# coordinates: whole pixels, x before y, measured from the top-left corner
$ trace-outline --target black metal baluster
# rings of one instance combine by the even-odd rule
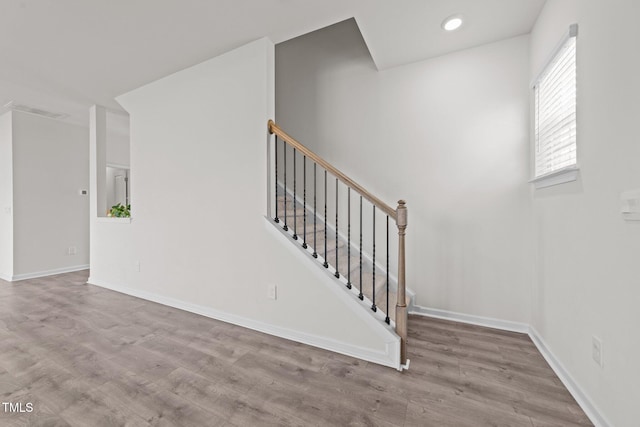
[[[324,219],[325,223],[324,236],[324,262],[323,266],[327,269],[329,265],[327,261],[327,229],[328,225],[327,210],[327,172],[325,168],[324,175]]]
[[[298,241],[297,230],[297,210],[296,205],[297,207],[296,184],[297,179],[296,168],[296,157],[297,152],[295,146],[293,149],[293,172],[294,176],[293,181],[293,200],[294,216],[294,220],[293,239]]]
[[[372,268],[373,272],[372,278],[373,300],[371,309],[375,312],[377,311],[376,300],[376,289],[375,278],[376,280],[375,274],[376,266],[375,262],[376,252],[375,240],[376,228],[375,222],[376,216],[376,208],[373,204],[373,260],[372,264],[373,264]]]
[[[303,158],[303,175],[304,173],[303,182],[303,216],[304,214],[303,221],[303,245],[302,243],[303,248],[307,249],[306,236],[306,224],[307,220],[306,201],[306,154]]]
[[[338,265],[339,265],[338,257],[339,255],[338,251],[339,235],[338,221],[339,217],[338,212],[338,188],[339,182],[337,177],[336,179],[336,207],[335,205],[336,213],[336,221],[335,225],[336,237],[335,250],[336,248],[335,255],[335,271],[336,269],[334,276],[337,278],[341,277],[340,276],[338,269],[339,269]]]
[[[283,141],[284,156],[284,205],[283,203],[284,209],[284,224],[283,229],[288,232],[287,217],[287,161],[286,163],[287,157],[286,158],[287,149],[287,145],[286,141]]]
[[[387,214],[386,219],[386,313],[385,322],[390,325],[389,308],[389,217]]]
[[[350,252],[351,236],[351,228],[350,221],[351,217],[350,210],[351,210],[350,205],[351,205],[350,200],[350,187],[348,187],[348,246],[347,244],[348,250],[348,269],[347,288],[350,289],[352,288],[351,279],[351,261]]]
[[[313,178],[314,191],[313,195],[314,213],[314,222],[313,227],[314,231],[313,248],[313,252],[312,257],[317,258],[318,257],[317,250],[317,225],[316,227],[317,219],[317,200],[316,195],[317,185],[317,177],[316,168],[317,164],[314,162],[313,168],[314,180]]]
[[[280,220],[278,217],[278,204],[279,206],[278,197],[278,149],[277,145],[278,139],[277,135],[275,135],[275,151],[274,149],[275,155],[275,216],[274,221],[279,224]],[[282,144],[285,144],[284,140]]]
[[[360,288],[359,299],[363,300],[364,296],[362,290],[362,235],[363,237],[362,228],[362,196],[360,196],[360,233],[359,256],[359,278]]]

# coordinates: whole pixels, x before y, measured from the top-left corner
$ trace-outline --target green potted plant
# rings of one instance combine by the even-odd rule
[[[126,205],[127,206],[120,204],[122,203],[119,203],[113,206],[112,206],[107,215],[109,217],[126,218],[130,218],[131,216],[130,212],[131,206],[130,204]]]

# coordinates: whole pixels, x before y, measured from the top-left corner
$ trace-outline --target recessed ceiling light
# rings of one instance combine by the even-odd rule
[[[442,23],[442,28],[447,31],[452,31],[456,30],[462,26],[463,22],[462,16],[458,15],[454,15],[445,19]]]

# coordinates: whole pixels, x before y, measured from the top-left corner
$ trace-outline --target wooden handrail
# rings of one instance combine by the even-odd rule
[[[299,142],[282,130],[273,120],[268,120],[268,126],[269,132],[278,136],[303,154],[317,163],[349,187],[355,190],[366,199],[384,212],[397,222],[397,215],[396,210],[391,207],[369,192],[360,185]]]

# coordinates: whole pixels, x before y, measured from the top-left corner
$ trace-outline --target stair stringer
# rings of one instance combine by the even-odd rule
[[[357,321],[345,326],[345,328],[354,327],[353,323],[359,323],[360,327],[366,327],[368,333],[376,336],[379,345],[378,349],[368,348],[344,341],[305,334],[297,334],[293,336],[278,335],[303,343],[400,370],[402,369],[400,358],[400,348],[401,340],[392,327],[384,322],[384,315],[379,312],[374,312],[363,304],[358,297],[355,289],[347,289],[345,278],[337,279],[332,275],[335,271],[331,268],[326,269],[319,265],[317,259],[313,258],[312,251],[305,249],[292,240],[292,230],[285,231],[270,218],[265,217],[266,227],[278,243],[293,256],[300,265],[304,265],[309,274],[328,291],[332,294],[335,304],[331,307],[326,307],[327,318],[317,320],[324,323],[336,310],[348,310],[350,314]]]
[[[405,291],[406,295],[407,308],[410,312],[415,306],[415,300],[416,294],[411,288],[407,287]],[[316,212],[315,214],[318,219],[318,222],[323,224],[329,231],[330,229],[332,235],[335,235],[335,228],[332,224],[327,222],[321,212]],[[389,288],[390,292],[397,293],[397,275],[390,271],[389,274]],[[300,194],[294,195],[290,188],[287,188],[286,192],[292,201],[294,197],[301,210],[304,203],[304,201]],[[373,265],[373,260],[371,254],[365,249],[362,254],[365,261]],[[386,271],[386,267],[380,262],[376,260],[375,265],[380,271]],[[339,237],[345,242],[349,239],[342,229],[338,233]],[[351,248],[354,253],[358,253],[359,249],[354,239],[351,243]],[[278,179],[279,192],[282,193],[284,186],[282,181]],[[308,207],[306,211],[310,214],[313,214],[312,208]],[[330,267],[332,274],[336,271]]]

